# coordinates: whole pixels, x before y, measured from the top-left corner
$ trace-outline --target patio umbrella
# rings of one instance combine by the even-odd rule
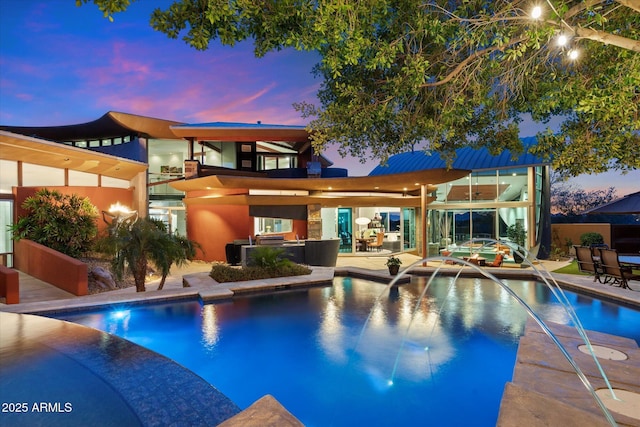
[[[589,210],[584,213],[589,214],[640,214],[640,191],[629,194],[623,197]]]

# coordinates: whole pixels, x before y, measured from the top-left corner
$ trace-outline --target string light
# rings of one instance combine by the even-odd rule
[[[531,12],[531,17],[534,19],[538,19],[541,17],[542,13],[542,8],[539,6],[534,6]]]
[[[557,39],[557,43],[559,46],[563,46],[567,45],[568,41],[568,37],[566,35],[562,34],[560,35],[559,35]]]
[[[542,15],[542,7],[537,5],[532,8],[530,15],[532,19],[540,19]],[[564,34],[560,34],[556,40],[557,45],[562,47],[566,46],[569,42],[569,37]],[[579,51],[574,48],[567,51],[567,55],[569,59],[573,61],[579,58]],[[554,12],[559,16],[558,12],[555,9],[550,1],[546,0],[551,7]],[[572,30],[574,29],[570,26],[560,17],[561,22],[567,27]]]

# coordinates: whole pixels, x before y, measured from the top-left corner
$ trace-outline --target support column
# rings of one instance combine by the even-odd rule
[[[428,235],[427,226],[427,184],[421,184],[421,246],[422,258],[427,258],[428,254],[427,233]],[[423,262],[422,266],[426,266],[426,262]]]

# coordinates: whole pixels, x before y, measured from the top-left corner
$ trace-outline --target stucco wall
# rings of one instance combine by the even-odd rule
[[[26,239],[23,239],[18,241],[14,242],[14,264],[16,269],[34,277],[56,286],[66,291],[78,296],[88,295],[88,268],[87,264],[47,247]]]
[[[215,261],[226,262],[226,255],[225,248],[226,244],[238,240],[247,240],[250,236],[255,239],[254,228],[254,219],[249,214],[249,206],[215,205],[187,205],[187,234],[189,239],[198,243],[201,247],[195,259],[207,261]],[[306,221],[294,220],[292,232],[284,233],[277,233],[284,235],[285,240],[295,240],[297,235],[299,239],[305,238],[307,233]]]
[[[188,205],[186,210],[187,220],[187,235],[189,239],[197,242],[201,247],[201,251],[198,250],[197,259],[208,261],[226,261],[225,248],[226,244],[235,240],[242,239],[246,240],[253,235],[253,222],[248,213],[248,206],[230,206]]]
[[[552,236],[552,242],[556,247],[560,247],[563,251],[567,251],[566,240],[567,238],[571,239],[573,245],[580,245],[580,236],[585,233],[592,232],[600,233],[604,239],[604,243],[611,247],[611,225],[607,223],[582,223],[578,224],[551,224]]]
[[[5,297],[5,304],[19,304],[19,275],[18,271],[4,266],[5,265],[0,265],[0,297]]]

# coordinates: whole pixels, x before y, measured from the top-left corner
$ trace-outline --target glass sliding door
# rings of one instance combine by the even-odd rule
[[[341,253],[353,253],[353,212],[351,208],[338,208],[338,236],[341,240],[339,251]]]
[[[416,248],[416,217],[414,208],[403,208],[402,213],[403,235],[403,248],[406,252],[406,250],[412,250]]]
[[[474,210],[472,217],[472,237],[476,239],[496,239],[497,234],[496,229],[496,213],[495,209],[483,209],[479,210]]]
[[[0,264],[9,267],[13,267],[13,245],[12,234],[9,228],[13,222],[13,201],[8,199],[0,199],[0,226],[2,230],[0,233]]]

